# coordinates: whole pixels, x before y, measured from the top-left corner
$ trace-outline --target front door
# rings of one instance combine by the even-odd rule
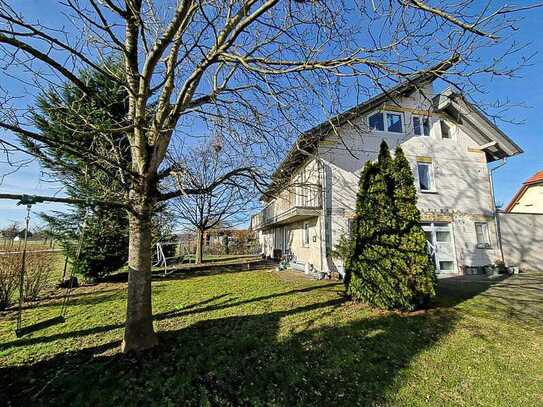
[[[456,272],[454,245],[450,223],[428,223],[422,225],[428,242],[428,249],[438,273],[452,273]]]

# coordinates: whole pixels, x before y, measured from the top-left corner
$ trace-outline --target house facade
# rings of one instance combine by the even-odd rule
[[[522,213],[543,214],[543,171],[539,171],[523,183],[519,190],[512,199],[505,209],[505,213]]]
[[[447,66],[437,66],[429,73],[420,75],[310,130],[301,136],[274,173],[271,186],[263,197],[263,210],[251,218],[251,227],[258,232],[263,255],[277,259],[285,255],[291,256],[299,269],[344,274],[342,260],[332,257],[332,251],[342,235],[348,234],[353,220],[360,173],[367,160],[376,160],[382,139],[387,142],[392,151],[400,144],[411,165],[417,189],[418,203],[431,254],[439,274],[458,274],[470,267],[480,267],[494,263],[500,256],[492,183],[488,163],[521,153],[521,149],[461,95],[449,89],[436,95],[432,82]]]

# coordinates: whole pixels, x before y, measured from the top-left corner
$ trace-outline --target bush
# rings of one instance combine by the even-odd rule
[[[25,300],[36,300],[48,284],[52,269],[52,256],[49,254],[27,252],[25,268],[25,278],[23,287]],[[21,254],[5,254],[0,256],[0,309],[5,309],[12,304],[18,291],[21,266]]]
[[[21,259],[20,255],[8,254],[0,255],[0,310],[5,309],[11,305],[13,297],[16,292],[18,287]]]
[[[356,217],[353,229],[353,240],[350,245],[343,243],[336,251],[341,252],[346,257],[345,268],[346,272],[345,281],[348,293],[356,300],[361,301],[378,308],[389,309],[411,310],[425,305],[436,292],[436,283],[435,268],[428,254],[426,238],[420,223],[420,214],[416,206],[416,191],[413,177],[409,164],[399,147],[396,152],[396,158],[392,160],[387,145],[383,141],[377,163],[368,162],[361,175],[356,207]]]
[[[48,285],[51,276],[53,259],[51,255],[46,253],[28,253],[26,260],[26,269],[24,285],[24,299],[28,301],[37,299],[41,293]]]

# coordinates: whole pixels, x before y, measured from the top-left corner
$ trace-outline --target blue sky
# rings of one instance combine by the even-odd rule
[[[515,32],[515,40],[521,43],[530,43],[523,55],[535,54],[530,66],[524,67],[517,78],[511,79],[502,77],[486,78],[479,83],[486,89],[486,94],[477,98],[489,103],[494,101],[507,99],[514,104],[520,106],[509,108],[504,117],[524,123],[516,125],[505,122],[497,122],[498,126],[516,142],[525,152],[519,156],[509,159],[506,165],[495,172],[495,189],[497,202],[507,204],[522,183],[537,171],[543,170],[543,88],[542,84],[543,50],[543,25],[541,21],[543,14],[542,9],[529,12],[518,25],[519,30]],[[50,195],[59,193],[59,185],[40,181],[40,170],[38,165],[34,164],[6,177],[0,187],[0,192]],[[0,228],[14,221],[23,221],[25,209],[18,206],[12,201],[0,201]],[[34,213],[62,209],[62,206],[51,204],[42,204],[34,208]],[[39,4],[36,0],[24,2],[31,9]],[[0,174],[6,173],[6,166],[0,162]]]

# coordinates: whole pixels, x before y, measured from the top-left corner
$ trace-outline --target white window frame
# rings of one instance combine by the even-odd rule
[[[376,132],[380,133],[405,134],[405,117],[403,112],[391,111],[375,111],[367,116],[367,125],[370,130]],[[388,127],[388,123],[387,116],[389,115],[396,115],[400,116],[401,126],[401,131],[397,132],[389,131]],[[372,129],[370,125],[370,117],[374,115],[379,113],[383,115],[383,130]]]
[[[488,222],[475,222],[474,224],[476,239],[476,247],[478,248],[482,248],[486,249],[491,248],[490,239],[490,235],[489,226]],[[478,225],[482,227],[482,236],[485,241],[483,242],[479,241],[479,234],[477,233],[477,229]]]
[[[302,239],[303,247],[309,247],[310,243],[310,229],[309,222],[304,222],[303,224],[302,235]]]
[[[435,193],[436,191],[436,184],[433,163],[419,161],[418,160],[416,164],[417,184],[417,188],[420,192],[425,193]],[[419,165],[425,165],[429,167],[429,172],[428,172],[430,180],[430,189],[422,189],[421,186],[419,169]]]
[[[430,137],[431,133],[431,123],[430,116],[416,115],[412,115],[412,120],[411,120],[413,128],[413,134],[416,136]],[[416,134],[416,129],[414,121],[415,121],[415,118],[419,119],[420,124],[419,125],[419,130],[421,130],[421,134]],[[428,124],[428,134],[424,134],[424,121],[427,120]]]

